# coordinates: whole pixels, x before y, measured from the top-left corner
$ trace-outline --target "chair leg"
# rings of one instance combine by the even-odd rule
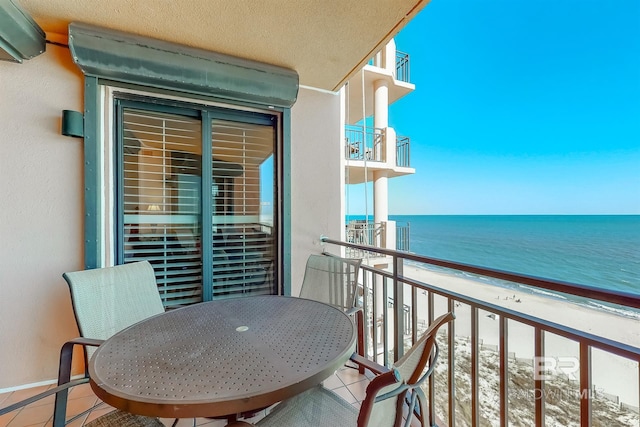
[[[356,311],[356,316],[357,336],[358,334],[357,343],[357,353],[364,358],[365,357],[364,328],[364,315],[362,310]],[[365,374],[365,367],[360,363],[358,369],[360,374]]]
[[[72,364],[72,359],[74,344],[73,342],[66,342],[61,349],[58,379],[58,386],[68,383],[70,381]],[[66,419],[66,409],[68,397],[68,388],[56,393],[54,408],[53,427],[61,427],[65,425]]]

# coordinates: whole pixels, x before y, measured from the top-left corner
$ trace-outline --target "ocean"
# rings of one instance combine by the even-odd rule
[[[479,216],[391,215],[389,220],[395,220],[398,225],[410,224],[410,251],[420,255],[578,284],[626,292],[640,295],[640,215],[493,215]],[[352,216],[348,219],[364,219],[364,216]],[[507,284],[495,281],[497,285],[504,286]]]

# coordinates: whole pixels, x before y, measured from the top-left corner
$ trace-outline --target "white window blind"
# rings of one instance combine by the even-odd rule
[[[213,205],[212,220],[214,234],[212,260],[214,266],[213,287],[214,298],[242,294],[267,294],[274,293],[273,273],[273,250],[274,244],[273,219],[269,212],[272,201],[268,191],[264,192],[262,188],[270,184],[270,194],[273,195],[273,151],[275,134],[272,126],[246,123],[224,120],[212,120],[212,162],[213,178],[212,195]]]
[[[125,263],[146,259],[153,265],[161,297],[166,307],[193,303],[202,301],[201,208],[199,165],[196,157],[201,151],[201,126],[199,120],[183,116],[144,111],[126,108],[123,113],[123,147],[124,251]]]
[[[121,171],[123,216],[122,225],[122,249],[125,263],[146,259],[153,265],[161,297],[167,308],[203,301],[208,294],[213,299],[244,295],[276,293],[274,274],[275,237],[273,224],[274,162],[275,130],[273,124],[260,124],[231,120],[213,119],[210,123],[211,151],[204,159],[211,162],[211,177],[203,177],[203,146],[202,123],[199,110],[192,116],[125,107],[122,111],[122,164]],[[211,234],[203,239],[203,215],[210,216]],[[203,206],[202,188],[211,192],[211,205]]]

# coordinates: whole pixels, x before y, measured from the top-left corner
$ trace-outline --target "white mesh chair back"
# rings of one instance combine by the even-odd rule
[[[282,402],[275,406],[268,414],[255,425],[259,427],[281,427],[285,426],[308,427],[333,427],[337,426],[352,427],[395,427],[402,421],[402,404],[405,393],[408,389],[406,385],[400,382],[400,374],[394,370],[375,377],[367,387],[365,400],[363,401],[359,411],[352,405],[334,393],[328,390],[321,385]],[[246,423],[236,423],[231,426],[251,426]]]
[[[360,259],[347,259],[333,256],[321,255],[310,255],[307,261],[303,283],[301,288],[300,297],[326,303],[346,310],[356,306],[358,280],[358,276],[361,263]]]
[[[400,373],[403,380],[410,385],[420,382],[425,377],[424,370],[436,346],[436,335],[439,328],[455,318],[454,313],[447,313],[435,319],[429,326],[418,341],[406,352],[404,356],[393,365]]]
[[[69,286],[75,315],[80,334],[85,338],[102,339],[107,339],[124,328],[154,315],[164,312],[164,308],[158,291],[152,266],[146,260],[112,267],[65,273],[63,275]],[[94,350],[90,347],[87,351],[89,358]]]
[[[405,394],[406,387],[401,384],[394,383],[381,388],[372,395],[367,389],[367,396],[361,407],[357,427],[393,427],[400,426],[402,422],[402,407]],[[366,401],[370,399],[372,402],[370,409],[367,409]],[[384,399],[379,398],[388,394],[390,396]],[[386,375],[392,374],[388,372]]]

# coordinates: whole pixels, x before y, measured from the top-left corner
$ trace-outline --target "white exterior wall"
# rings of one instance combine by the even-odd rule
[[[301,88],[296,102],[292,109],[291,147],[292,229],[291,285],[292,295],[298,295],[302,281],[307,257],[312,253],[321,253],[323,249],[318,239],[323,235],[337,239],[343,235],[344,221],[343,195],[344,167],[341,161],[340,135],[344,132],[341,123],[341,99],[339,94]],[[340,247],[329,247],[329,251],[336,254],[340,252]]]
[[[83,77],[71,60],[68,49],[48,44],[46,53],[21,64],[0,62],[0,243],[0,390],[56,378],[60,346],[68,339],[78,335],[73,315],[68,288],[61,275],[64,271],[83,269],[83,140],[62,136],[60,130],[62,109],[82,111]]]

